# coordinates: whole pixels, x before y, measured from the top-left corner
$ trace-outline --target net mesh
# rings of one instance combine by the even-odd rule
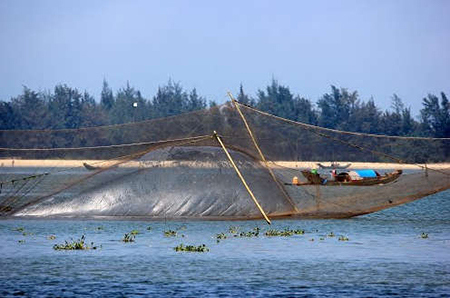
[[[1,182],[0,211],[2,216],[125,216],[160,218],[200,218],[216,219],[261,218],[260,214],[213,133],[217,132],[264,211],[270,216],[347,217],[372,212],[414,200],[450,188],[450,167],[444,163],[450,161],[450,139],[381,136],[331,130],[281,118],[234,101],[213,108],[160,119],[110,126],[60,130],[42,130],[0,131]],[[352,163],[352,167],[378,167],[378,172],[405,169],[399,178],[389,183],[378,182],[371,186],[333,183],[314,184],[302,176],[300,169],[315,167],[317,162],[333,162]],[[329,169],[320,173],[325,181],[330,177]],[[298,185],[291,183],[294,176],[300,180]],[[369,162],[391,163],[363,165]]]

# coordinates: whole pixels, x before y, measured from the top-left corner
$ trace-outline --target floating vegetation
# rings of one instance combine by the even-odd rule
[[[424,233],[424,232],[419,236],[423,239],[425,239],[429,238],[428,233]]]
[[[312,239],[310,239],[308,240],[312,242],[316,240],[314,238],[310,238]]]
[[[141,233],[137,230],[135,229],[131,231],[130,234],[135,236],[136,235]]]
[[[123,238],[122,241],[123,242],[128,243],[135,242],[135,234],[129,233],[125,233]]]
[[[238,230],[238,227],[234,226],[233,226],[229,228],[229,233],[233,234],[237,234]]]
[[[221,234],[216,234],[216,239],[217,243],[219,243],[221,239],[222,240],[227,239],[227,235],[224,233],[219,233]]]
[[[205,244],[203,244],[199,246],[188,245],[184,246],[185,245],[181,244],[174,248],[175,251],[180,252],[208,252],[209,250],[210,249],[206,247]]]
[[[326,236],[328,237],[332,238],[330,237],[335,237],[335,234],[332,232],[331,232]]]
[[[20,227],[13,229],[13,231],[24,232],[25,229],[23,227]]]
[[[25,240],[18,240],[19,245],[20,244],[24,244],[25,242]]]
[[[46,238],[49,240],[55,240],[56,238],[56,236],[55,235],[51,235]]]
[[[79,239],[75,241],[70,242],[66,241],[65,242],[64,244],[55,244],[53,247],[54,250],[85,250],[94,249],[100,248],[96,246],[95,247],[93,242],[91,242],[91,246],[86,245],[85,242],[85,235],[81,235],[83,236]]]
[[[166,230],[168,231],[164,231],[164,235],[167,237],[175,237],[177,236],[177,232],[173,230]]]
[[[180,227],[179,226],[178,230],[185,230],[188,228],[184,225]]]
[[[349,241],[349,238],[345,236],[341,235],[342,236],[339,236],[338,240],[341,241]]]
[[[261,228],[257,227],[255,228],[251,231],[247,232],[243,232],[239,233],[239,237],[258,237],[259,235],[260,229]],[[234,235],[234,237],[238,237],[238,235]]]
[[[98,230],[104,230],[104,227],[103,226],[99,226],[95,229]]]
[[[152,230],[152,228],[153,227],[149,226],[145,229],[148,231]]]
[[[279,230],[273,229],[266,231],[265,235],[271,237],[278,236],[287,237],[295,235],[304,235],[305,233],[305,231],[301,229],[293,230],[287,228],[284,230]]]
[[[319,240],[322,241],[326,239],[324,237],[320,237]]]

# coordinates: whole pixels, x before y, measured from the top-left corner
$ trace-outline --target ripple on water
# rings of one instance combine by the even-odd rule
[[[230,226],[237,226],[242,231],[249,231],[258,225],[263,231],[267,228],[262,221],[230,222],[166,222],[77,220],[34,220],[12,219],[0,221],[0,269],[0,296],[106,296],[110,297],[143,295],[156,297],[239,296],[263,297],[272,296],[317,296],[324,297],[347,296],[419,296],[436,297],[449,295],[450,288],[450,193],[448,191],[407,205],[348,220],[276,220],[271,228],[282,229],[286,227],[304,229],[307,234],[288,237],[227,238],[216,243],[216,233],[227,232]],[[102,245],[102,249],[94,251],[53,251],[52,245],[82,236],[98,245]],[[199,245],[205,243],[210,249],[209,253],[177,253],[172,249],[180,243]],[[139,231],[135,243],[122,243],[122,236],[135,229]],[[338,237],[326,237],[331,232],[349,237],[350,241],[338,241]],[[164,230],[178,230],[178,237],[164,237]],[[418,236],[424,231],[431,237],[423,240]],[[13,229],[22,226],[27,235]],[[48,235],[55,235],[57,239],[49,240]],[[18,240],[26,240],[22,245]]]

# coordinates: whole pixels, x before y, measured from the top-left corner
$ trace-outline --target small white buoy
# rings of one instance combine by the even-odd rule
[[[134,102],[133,105],[134,109],[135,108],[138,106],[137,102]]]

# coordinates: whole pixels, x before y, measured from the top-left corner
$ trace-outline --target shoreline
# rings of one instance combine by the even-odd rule
[[[82,163],[87,163],[91,165],[101,165],[104,163],[106,164],[112,160],[53,160],[47,159],[43,160],[29,159],[0,159],[0,172],[2,168],[36,168],[40,167],[59,168],[71,168],[84,167]],[[166,161],[149,160],[141,162],[135,161],[130,161],[120,165],[118,167],[129,168],[145,167],[157,164],[165,167],[188,166],[203,168],[212,166],[214,162],[188,161],[177,160],[175,161]],[[350,169],[406,169],[415,170],[420,169],[425,166],[425,164],[404,164],[392,163],[370,162],[352,162],[342,161],[341,164],[351,163]],[[327,165],[331,162],[317,161],[276,161],[268,163],[273,169],[278,166],[292,168],[318,168],[317,163],[322,163]],[[450,168],[450,163],[434,163],[426,165],[430,169],[446,169]]]

